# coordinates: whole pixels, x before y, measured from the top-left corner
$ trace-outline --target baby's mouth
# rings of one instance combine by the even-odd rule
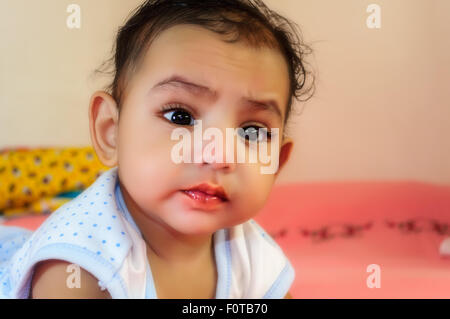
[[[184,190],[183,192],[194,200],[206,203],[219,202],[217,201],[224,202],[228,201],[228,200],[222,197],[217,195],[213,195],[197,190]]]
[[[194,200],[206,203],[211,202],[225,202],[230,201],[226,193],[222,187],[212,184],[207,183],[203,183],[192,187],[188,189],[182,190],[183,192]]]

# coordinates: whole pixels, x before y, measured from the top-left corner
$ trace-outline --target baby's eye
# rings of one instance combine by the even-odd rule
[[[195,124],[195,121],[191,114],[185,110],[180,108],[176,108],[169,110],[165,111],[163,116],[170,121],[175,124],[180,125],[189,125],[191,126]]]
[[[271,132],[269,132],[266,128],[253,125],[249,126],[247,126],[242,129],[238,129],[238,133],[247,140],[256,141],[262,141],[264,137],[264,135],[266,136],[266,140],[270,140],[271,136]]]

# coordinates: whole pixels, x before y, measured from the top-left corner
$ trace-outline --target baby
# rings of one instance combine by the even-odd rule
[[[115,48],[113,82],[107,90],[93,93],[89,110],[91,141],[101,162],[111,168],[75,199],[58,209],[34,233],[18,228],[0,227],[0,245],[11,247],[8,257],[0,265],[0,297],[9,298],[290,298],[289,290],[295,275],[293,268],[281,249],[252,218],[261,210],[280,171],[288,161],[294,143],[285,133],[293,97],[299,98],[306,76],[303,59],[304,47],[292,23],[270,10],[260,1],[228,0],[150,0],[141,5],[119,31]],[[174,130],[182,128],[186,137],[200,124],[205,129],[214,128],[225,134],[227,129],[239,128],[232,147],[217,143],[201,161],[174,161],[178,142],[174,137]],[[276,155],[277,169],[271,175],[260,172],[267,163],[235,160],[234,152],[255,150],[255,142],[268,147],[272,161]],[[187,147],[193,154],[199,139]],[[205,155],[209,146],[204,143],[200,153]],[[79,275],[79,283],[73,286],[75,275]]]

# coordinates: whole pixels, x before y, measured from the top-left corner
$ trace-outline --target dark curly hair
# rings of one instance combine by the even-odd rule
[[[260,0],[147,0],[132,12],[125,25],[119,28],[115,44],[112,51],[114,55],[102,65],[96,72],[113,74],[114,78],[113,82],[105,89],[115,99],[120,113],[125,83],[157,35],[170,27],[181,24],[191,24],[200,26],[222,35],[224,41],[230,43],[242,41],[255,48],[266,47],[280,50],[287,62],[289,71],[290,88],[285,120],[286,123],[290,113],[294,96],[299,101],[306,101],[312,96],[315,90],[313,73],[306,70],[304,56],[312,52],[310,47],[303,43],[298,26],[293,22],[271,10]],[[104,70],[106,65],[114,64],[114,69],[108,72]],[[306,87],[307,77],[311,84]]]

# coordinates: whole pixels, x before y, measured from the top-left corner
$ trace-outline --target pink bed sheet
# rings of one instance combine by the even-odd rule
[[[450,186],[444,186],[413,182],[368,182],[356,183],[347,182],[343,183],[320,183],[284,185],[274,187],[266,206],[255,219],[266,229],[281,246],[296,270],[296,278],[290,292],[294,298],[450,298],[450,258],[439,255],[439,245],[446,237],[450,237]],[[47,216],[32,216],[4,222],[5,224],[21,226],[30,229],[36,229]],[[379,288],[375,287],[369,288],[367,281],[369,276],[374,277],[373,270],[366,269],[370,264],[379,266]]]
[[[286,253],[296,269],[296,279],[291,290],[294,298],[450,298],[450,259],[439,253],[439,246],[446,237],[450,237],[450,187],[413,182],[357,182],[353,183],[319,183],[287,185],[275,187],[266,206],[256,219],[264,228],[270,232]],[[371,264],[379,265],[379,288],[367,284],[368,276],[374,277],[373,269],[366,269]]]

